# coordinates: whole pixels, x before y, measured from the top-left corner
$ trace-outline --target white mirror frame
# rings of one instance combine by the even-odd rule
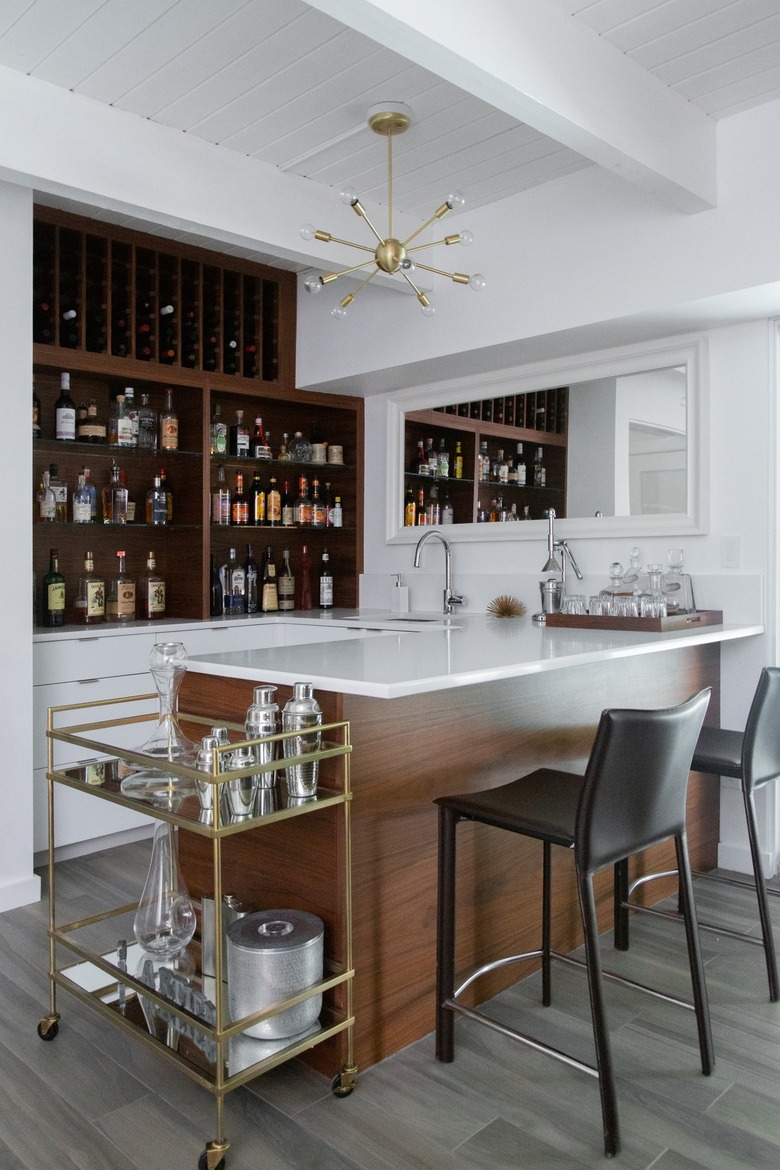
[[[387,464],[386,539],[391,544],[414,543],[419,537],[419,530],[402,527],[403,475],[405,412],[562,386],[671,366],[685,366],[687,373],[686,404],[687,460],[687,511],[681,514],[574,518],[562,518],[561,525],[567,537],[641,537],[645,535],[674,536],[706,533],[708,518],[708,414],[707,341],[704,335],[692,335],[580,355],[569,359],[551,359],[521,367],[412,387],[394,393],[387,399]],[[540,530],[546,531],[546,519],[512,524],[457,524],[446,526],[448,541],[467,541],[540,539]]]

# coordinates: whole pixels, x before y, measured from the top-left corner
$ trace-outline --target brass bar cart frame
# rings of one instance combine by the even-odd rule
[[[340,1033],[346,1033],[345,1063],[332,1082],[334,1096],[349,1096],[357,1082],[353,1051],[353,960],[352,956],[350,730],[347,720],[322,725],[320,749],[301,756],[274,760],[240,769],[224,770],[226,752],[273,743],[281,753],[283,741],[301,733],[284,732],[258,739],[239,738],[215,751],[210,775],[185,764],[159,760],[140,751],[118,746],[105,737],[113,729],[157,719],[157,693],[50,707],[48,713],[48,913],[50,1012],[37,1024],[40,1039],[52,1041],[58,1032],[57,988],[65,990],[175,1063],[184,1073],[214,1094],[216,1106],[216,1137],[207,1142],[198,1162],[198,1170],[222,1170],[229,1144],[224,1132],[224,1096],[231,1090]],[[136,902],[114,907],[73,922],[57,922],[55,855],[55,789],[58,784],[138,811],[211,840],[214,890],[214,1025],[171,1000],[130,973],[110,942],[94,943],[112,924],[131,938]],[[326,958],[323,979],[300,992],[237,1021],[230,1020],[227,1008],[223,935],[222,846],[224,838],[294,817],[311,815],[333,805],[342,809],[344,938],[330,942],[339,958]],[[220,793],[227,782],[266,771],[280,771],[288,764],[335,760],[311,801],[287,803],[281,795],[274,811],[240,818],[225,815]],[[317,1030],[270,1046],[275,1050],[231,1073],[230,1044],[250,1027],[338,987],[342,987],[342,1002],[324,1008]],[[216,787],[211,811],[202,812],[197,796],[189,796],[179,806],[161,807],[123,795],[118,775],[131,773],[133,767],[152,767],[191,780],[207,781]],[[150,1033],[144,1014],[126,1015],[128,999],[158,1012],[168,1024],[164,1039]],[[76,764],[57,764],[57,744],[70,744],[98,754]],[[201,1038],[195,1052],[174,1047],[183,1033]],[[180,710],[181,721],[210,727],[210,720]],[[128,708],[149,704],[149,714],[126,713]],[[231,731],[245,734],[241,725],[221,720]],[[60,958],[63,948],[69,961]]]

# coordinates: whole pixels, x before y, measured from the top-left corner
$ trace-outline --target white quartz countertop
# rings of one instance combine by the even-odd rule
[[[436,615],[410,615],[401,622],[390,615],[362,610],[294,615],[298,621],[356,630],[354,638],[260,649],[252,649],[252,630],[263,622],[248,624],[246,649],[190,656],[189,669],[195,672],[279,684],[307,681],[322,690],[390,699],[597,662],[761,635],[765,628],[759,624],[726,624],[658,633],[550,628],[533,624],[528,616],[515,619],[493,619],[479,615],[455,615],[448,623]]]

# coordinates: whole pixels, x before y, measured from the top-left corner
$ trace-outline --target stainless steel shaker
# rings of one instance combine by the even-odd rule
[[[196,758],[196,770],[213,775],[213,767],[215,750],[219,743],[218,737],[214,735],[207,735],[202,738],[201,745]],[[205,811],[212,811],[214,807],[215,796],[219,791],[219,786],[206,780],[196,780],[196,787],[201,808]]]
[[[247,739],[258,739],[276,734],[279,729],[279,708],[274,698],[277,688],[271,684],[254,687],[252,704],[247,711],[245,729]],[[254,745],[254,756],[258,764],[266,764],[275,759],[277,743],[266,743]],[[262,788],[272,788],[276,782],[276,770],[268,769],[256,774],[257,787]]]
[[[228,809],[232,817],[244,817],[253,815],[256,794],[258,789],[257,774],[252,774],[229,780],[226,783]],[[236,770],[251,767],[255,762],[255,756],[252,747],[237,748],[231,753],[230,762],[230,770]]]
[[[305,755],[319,750],[321,742],[321,732],[312,730],[322,725],[322,711],[313,695],[313,683],[296,682],[293,687],[293,695],[284,708],[282,718],[282,730],[286,732],[296,731],[301,733],[284,740],[284,756],[288,758]],[[293,798],[309,798],[316,795],[318,778],[319,761],[314,761],[288,765],[285,770],[288,795]]]

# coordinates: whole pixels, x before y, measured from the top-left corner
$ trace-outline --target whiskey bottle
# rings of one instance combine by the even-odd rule
[[[312,497],[310,507],[310,523],[312,527],[325,527],[325,510],[324,503],[320,496],[320,490],[319,479],[312,479]]]
[[[231,499],[230,490],[226,482],[224,465],[219,465],[217,473],[217,479],[211,486],[211,519],[213,524],[225,526],[230,525],[230,511]]]
[[[312,509],[311,502],[308,495],[308,484],[306,476],[301,476],[299,480],[299,493],[294,506],[294,516],[296,525],[300,527],[306,527],[311,526],[312,520]]]
[[[517,473],[517,483],[518,487],[526,486],[527,478],[527,473],[526,466],[523,455],[523,442],[518,442],[517,447],[516,467]]]
[[[263,567],[263,574],[261,596],[261,609],[263,613],[275,612],[279,610],[278,586],[272,546],[268,545],[266,549]]]
[[[270,460],[272,457],[271,447],[266,437],[263,427],[262,418],[256,416],[255,421],[255,430],[252,442],[252,457],[257,460]]]
[[[278,600],[279,610],[285,612],[293,611],[295,604],[295,581],[290,562],[290,552],[286,547],[283,551],[283,564],[278,580]]]
[[[407,488],[404,506],[404,526],[413,527],[416,525],[416,504],[413,490],[411,486]]]
[[[167,388],[165,406],[159,417],[159,445],[161,449],[173,451],[178,450],[179,442],[179,420],[173,404],[173,392],[171,388]]]
[[[82,442],[99,443],[105,443],[107,439],[107,431],[106,422],[99,416],[97,402],[93,397],[87,407],[86,416],[77,422],[77,439]]]
[[[78,476],[78,482],[77,487],[72,496],[72,517],[74,523],[92,523],[92,514],[90,494],[86,487],[86,476],[81,472]]]
[[[289,486],[289,481],[284,481],[281,505],[281,524],[285,527],[293,527],[295,522],[294,500],[292,498]]]
[[[228,448],[230,455],[237,458],[247,458],[249,455],[249,432],[244,422],[244,413],[242,409],[236,409],[236,422],[230,426]]]
[[[543,460],[543,449],[540,445],[536,451],[533,467],[533,482],[535,487],[546,487],[546,470]]]
[[[64,625],[65,615],[65,601],[66,597],[64,577],[59,573],[58,552],[57,548],[51,548],[50,553],[50,560],[49,569],[43,578],[42,585],[42,611],[43,625],[47,627],[55,627]]]
[[[149,451],[155,451],[157,447],[158,420],[156,411],[149,404],[149,397],[148,393],[142,393],[141,402],[137,412],[138,420],[138,449]]]
[[[249,505],[248,500],[244,492],[244,478],[242,472],[237,472],[235,478],[235,490],[231,499],[231,524],[235,526],[246,526],[249,522]]]
[[[334,582],[327,549],[325,549],[322,554],[319,576],[319,605],[321,609],[331,609],[333,606]]]
[[[105,583],[101,576],[94,571],[94,562],[92,550],[85,553],[84,568],[78,580],[77,593],[74,610],[74,620],[81,624],[97,624],[105,621]]]
[[[247,550],[244,568],[245,572],[245,612],[249,614],[256,613],[258,609],[258,567],[254,555],[252,544],[247,544]]]
[[[156,569],[156,561],[154,552],[150,550],[147,556],[146,567],[146,573],[141,576],[139,583],[139,617],[144,620],[158,620],[165,617],[166,605],[166,582]]]
[[[136,614],[136,588],[134,579],[127,573],[125,561],[126,554],[124,550],[117,551],[118,565],[116,573],[109,582],[106,607],[106,620],[123,623],[135,620]]]
[[[56,498],[50,484],[50,471],[43,471],[42,482],[37,494],[38,512],[38,520],[42,522],[54,522],[56,519]]]
[[[103,523],[108,524],[127,524],[128,492],[126,487],[122,484],[118,464],[112,462],[110,483],[103,488],[102,495],[102,505]]]
[[[166,468],[162,467],[159,471],[161,486],[166,498],[167,518],[167,523],[171,525],[173,518],[173,494],[171,489],[168,484]]]
[[[162,487],[160,474],[154,476],[153,485],[146,493],[146,525],[159,526],[167,525],[168,521],[167,494]]]
[[[418,489],[417,508],[417,526],[427,526],[427,512],[425,500],[425,494],[424,489]]]
[[[269,486],[266,499],[266,523],[271,526],[279,526],[281,523],[281,495],[277,486],[277,482],[275,477],[270,477]]]
[[[55,404],[55,436],[57,440],[66,441],[76,441],[76,405],[70,394],[70,376],[69,372],[62,372],[61,377],[61,386],[60,395]]]
[[[49,469],[49,483],[55,498],[55,519],[59,522],[66,522],[68,517],[68,491],[67,484],[59,478],[58,471],[58,465],[51,463]]]
[[[261,481],[259,471],[255,471],[249,494],[249,523],[256,526],[265,524],[266,512],[266,493]]]

